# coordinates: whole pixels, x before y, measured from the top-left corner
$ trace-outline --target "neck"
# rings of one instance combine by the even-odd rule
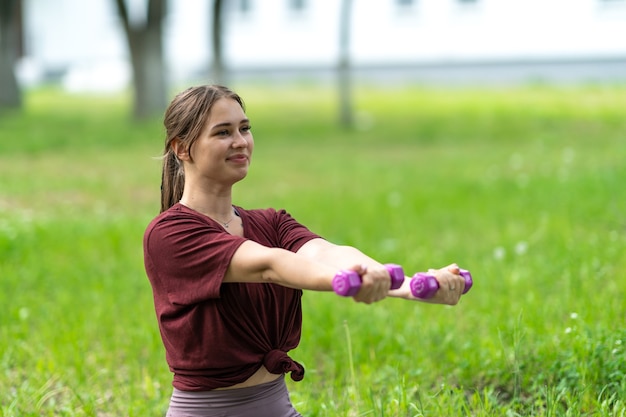
[[[181,198],[180,203],[192,209],[208,216],[221,222],[226,222],[231,219],[234,212],[232,205],[229,200],[229,203],[215,204],[203,204],[197,201],[183,197]]]
[[[231,193],[229,188],[227,192],[198,192],[197,188],[195,192],[193,192],[186,186],[180,201],[180,202],[186,206],[211,217],[221,220],[228,221],[233,213]]]
[[[227,230],[229,229],[230,225],[233,221],[238,215],[236,211],[232,205],[229,206],[227,211],[220,211],[220,214],[214,214],[217,212],[204,209],[196,205],[191,204],[183,199],[181,199],[180,203],[206,216],[219,223]]]

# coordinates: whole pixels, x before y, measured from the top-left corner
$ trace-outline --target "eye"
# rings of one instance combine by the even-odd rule
[[[251,130],[251,126],[243,126],[241,129],[242,132],[246,132],[246,133],[250,131]]]
[[[227,130],[221,130],[215,133],[217,134],[215,135],[220,136],[227,136],[229,135],[229,131]]]

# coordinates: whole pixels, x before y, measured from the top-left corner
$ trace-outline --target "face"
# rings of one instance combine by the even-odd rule
[[[178,153],[179,158],[184,161],[185,171],[185,177],[190,179],[193,175],[197,180],[221,183],[232,184],[242,179],[246,176],[251,159],[254,144],[249,121],[240,105],[235,100],[228,98],[221,98],[214,103],[210,111],[209,117],[200,136],[191,146],[190,155]]]

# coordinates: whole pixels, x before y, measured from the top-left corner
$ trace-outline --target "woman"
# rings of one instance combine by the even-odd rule
[[[148,225],[144,238],[144,258],[146,271],[152,286],[157,317],[169,367],[173,374],[173,391],[167,416],[300,416],[291,404],[283,376],[290,371],[292,380],[300,381],[305,369],[286,354],[298,345],[301,331],[301,290],[332,291],[332,278],[341,269],[354,269],[362,278],[362,287],[353,298],[357,301],[370,304],[389,296],[412,299],[407,279],[401,288],[390,291],[390,277],[383,265],[352,247],[332,244],[307,229],[282,209],[247,210],[232,204],[232,186],[247,175],[254,146],[254,142],[242,98],[223,86],[201,86],[188,89],[175,97],[165,113],[166,138],[163,164],[161,213]],[[430,302],[455,305],[465,286],[456,264],[433,272],[442,287]]]

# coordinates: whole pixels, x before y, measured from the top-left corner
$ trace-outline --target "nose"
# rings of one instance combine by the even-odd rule
[[[248,146],[248,142],[247,138],[240,132],[238,130],[235,134],[233,143],[233,147],[238,148],[243,148]]]

